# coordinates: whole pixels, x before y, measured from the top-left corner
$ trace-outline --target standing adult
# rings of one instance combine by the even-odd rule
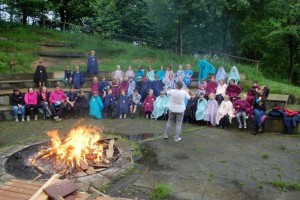
[[[47,73],[44,65],[42,61],[39,61],[39,63],[36,68],[36,70],[34,76],[34,81],[36,85],[36,87],[45,86],[45,84],[47,81]]]
[[[188,90],[181,90],[183,86],[183,82],[178,80],[175,84],[175,89],[174,89],[167,91],[167,95],[171,97],[169,108],[169,115],[168,120],[165,131],[164,138],[164,139],[168,139],[172,126],[174,123],[175,117],[176,119],[176,127],[174,141],[176,142],[181,140],[180,135],[182,123],[184,115],[184,112],[186,108],[185,103],[185,99],[189,100],[190,98],[190,94],[189,96]]]
[[[90,76],[92,80],[93,76],[98,75],[98,64],[97,59],[95,55],[95,51],[93,50],[92,49],[91,54],[88,58],[87,65],[87,72]]]

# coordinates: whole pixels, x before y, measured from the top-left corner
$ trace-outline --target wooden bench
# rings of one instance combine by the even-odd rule
[[[267,108],[270,109],[276,106],[285,107],[288,101],[289,97],[289,95],[277,94],[269,94],[268,98],[267,99]]]

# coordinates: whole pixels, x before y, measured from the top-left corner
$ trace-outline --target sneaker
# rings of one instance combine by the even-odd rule
[[[26,121],[25,120],[24,116],[23,118],[22,116],[22,122]]]
[[[243,128],[242,127],[242,124],[239,124],[239,129]]]
[[[244,129],[247,129],[247,125],[248,124],[244,123]]]
[[[179,136],[177,139],[176,137],[174,141],[176,142],[181,141],[181,138]]]
[[[126,118],[126,114],[124,114],[124,118]]]
[[[121,120],[122,116],[121,114],[119,118],[120,118]]]
[[[168,139],[168,135],[164,135],[163,139],[164,137],[164,139]]]
[[[258,128],[258,132],[261,133],[262,133],[262,126],[259,126]]]
[[[38,120],[38,115],[35,115],[35,119],[33,120]]]
[[[254,129],[252,133],[253,135],[257,135],[257,129]]]
[[[58,117],[57,121],[61,121],[63,119]]]
[[[27,116],[27,121],[30,121],[30,116]]]
[[[146,114],[146,119],[148,119],[148,114]]]
[[[131,113],[131,119],[135,118],[133,117],[133,113]]]
[[[57,116],[55,116],[54,119],[56,121],[58,121],[59,117]]]
[[[15,118],[15,122],[19,122],[18,118]]]

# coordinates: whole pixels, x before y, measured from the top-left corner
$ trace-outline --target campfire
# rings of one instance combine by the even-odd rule
[[[71,174],[77,176],[82,176],[104,170],[106,168],[111,166],[111,165],[120,155],[117,149],[114,145],[115,139],[106,139],[102,138],[101,131],[93,128],[89,128],[85,126],[81,126],[71,130],[66,139],[62,140],[59,136],[57,130],[48,132],[48,135],[51,139],[51,147],[40,150],[36,155],[29,159],[30,164],[37,168],[37,169],[43,173],[58,173],[62,175],[66,175]]]

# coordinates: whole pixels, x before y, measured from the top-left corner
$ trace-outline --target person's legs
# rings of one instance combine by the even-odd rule
[[[245,111],[243,111],[242,113],[244,125],[245,130],[247,127],[247,116]]]
[[[16,119],[16,123],[18,120],[18,112],[19,110],[18,106],[13,106],[13,112],[14,118]]]
[[[55,105],[53,104],[51,104],[50,107],[52,114],[53,112],[54,117],[57,117],[58,114],[57,114]]]
[[[184,116],[184,112],[180,113],[176,113],[176,123],[175,138],[174,138],[176,142],[176,140],[180,140],[179,138],[181,130],[183,118]]]
[[[175,117],[175,113],[174,113],[170,111],[169,110],[169,115],[168,120],[166,126],[164,137],[164,138],[168,138],[169,135],[173,124],[174,124]]]
[[[60,119],[61,117],[61,115],[65,107],[62,103],[59,105],[59,109],[57,113],[57,114],[59,117]]]
[[[22,121],[25,121],[25,105],[21,106],[21,111]]]
[[[243,116],[242,112],[238,112],[236,115],[236,117],[238,122],[239,128],[242,128],[242,125],[240,117],[242,114]]]

